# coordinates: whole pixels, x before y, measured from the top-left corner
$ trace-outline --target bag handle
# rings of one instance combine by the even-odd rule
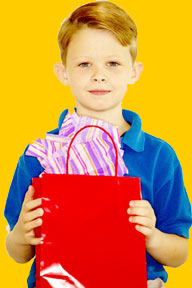
[[[69,146],[67,154],[66,167],[66,174],[68,174],[68,165],[69,155],[69,151],[74,140],[78,133],[79,133],[84,129],[90,127],[95,127],[100,129],[107,133],[107,134],[110,138],[112,141],[113,145],[115,149],[116,158],[115,169],[115,175],[117,178],[117,169],[118,157],[117,148],[113,139],[109,133],[103,128],[99,126],[95,125],[87,125],[85,126],[76,132],[71,141],[69,145]]]

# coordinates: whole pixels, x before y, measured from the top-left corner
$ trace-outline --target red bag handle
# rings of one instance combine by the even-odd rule
[[[100,129],[107,133],[107,134],[110,138],[111,139],[115,149],[116,158],[115,169],[115,175],[117,178],[117,170],[118,156],[117,149],[114,141],[110,134],[103,128],[96,125],[87,125],[85,126],[76,132],[71,141],[69,145],[68,151],[67,154],[66,169],[66,174],[68,174],[68,163],[69,155],[69,151],[74,140],[74,139],[77,135],[79,133],[84,129],[90,127],[95,127]]]

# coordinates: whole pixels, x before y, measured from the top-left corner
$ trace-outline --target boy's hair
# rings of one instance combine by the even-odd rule
[[[115,4],[111,2],[105,1],[97,1],[88,3],[79,7],[72,12],[69,17],[64,20],[59,31],[58,36],[58,42],[60,50],[61,57],[64,67],[66,64],[67,49],[73,35],[79,30],[86,27],[90,28],[99,29],[104,29],[113,32],[117,38],[120,42],[122,46],[126,46],[130,45],[130,53],[132,60],[133,65],[137,56],[137,48],[136,44],[137,38],[137,28],[135,23],[131,17],[121,8]]]

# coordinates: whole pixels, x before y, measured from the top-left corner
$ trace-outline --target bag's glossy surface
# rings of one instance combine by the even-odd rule
[[[43,223],[40,229],[36,229],[36,236],[43,236],[43,244],[36,246],[36,288],[42,288],[81,287],[92,288],[147,288],[146,264],[145,243],[144,236],[135,229],[135,225],[128,221],[127,209],[131,200],[137,200],[141,199],[140,179],[129,177],[85,175],[67,175],[45,174],[40,178],[33,179],[33,184],[36,191],[36,198],[42,197],[42,207],[45,213],[42,217]]]

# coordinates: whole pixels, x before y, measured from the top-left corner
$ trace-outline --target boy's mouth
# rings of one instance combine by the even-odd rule
[[[89,92],[95,95],[103,95],[108,93],[112,91],[106,90],[92,90],[90,91]]]

